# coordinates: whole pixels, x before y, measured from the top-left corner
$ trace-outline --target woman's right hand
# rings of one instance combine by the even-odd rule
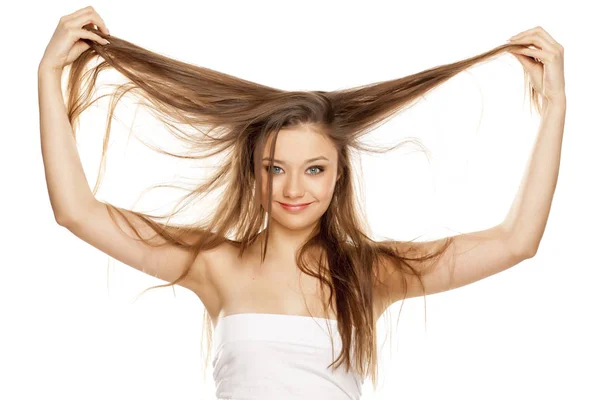
[[[86,50],[91,46],[79,39],[90,39],[102,44],[108,44],[109,42],[100,36],[82,27],[92,23],[97,26],[99,30],[109,36],[109,32],[104,22],[97,12],[90,6],[71,13],[60,18],[59,23],[48,45],[40,62],[40,68],[48,69],[62,72],[65,66],[69,65],[81,55]]]

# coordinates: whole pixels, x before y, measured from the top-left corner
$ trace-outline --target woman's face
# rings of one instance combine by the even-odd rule
[[[273,176],[272,208],[272,217],[279,224],[289,229],[303,229],[314,225],[326,211],[331,201],[334,191],[337,175],[337,152],[335,147],[327,138],[307,127],[295,127],[280,130],[275,148],[273,166],[269,172],[269,152],[272,141],[272,135],[267,141],[261,158],[262,196],[262,206],[267,210],[268,181],[269,173]],[[294,204],[301,204],[310,203],[307,207],[297,210],[285,208],[281,203]]]

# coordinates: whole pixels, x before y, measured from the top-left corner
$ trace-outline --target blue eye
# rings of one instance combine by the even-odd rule
[[[326,169],[322,166],[313,166],[308,168],[308,170],[317,169],[320,171],[316,173],[312,173],[309,175],[317,175],[323,172]],[[269,172],[269,167],[268,165],[264,167],[266,171]],[[274,165],[273,168],[276,169],[274,168],[282,169],[279,167]],[[274,173],[277,175],[280,173]]]
[[[269,171],[269,166],[265,166],[265,169],[268,173]],[[278,168],[280,167],[274,166],[271,168]]]
[[[312,175],[316,175],[323,172],[324,170],[324,168],[320,166],[314,166],[309,168],[310,169],[318,169],[321,171]]]

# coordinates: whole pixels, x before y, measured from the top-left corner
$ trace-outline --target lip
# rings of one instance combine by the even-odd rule
[[[291,207],[295,207],[304,206],[311,204],[312,203],[304,203],[292,204],[280,202],[279,203],[285,206]]]
[[[286,211],[293,212],[301,211],[307,208],[311,203],[307,203],[294,205],[290,205],[285,203],[278,202],[282,207],[282,208],[286,210]]]

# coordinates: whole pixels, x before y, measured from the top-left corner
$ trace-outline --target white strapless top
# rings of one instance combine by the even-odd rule
[[[360,399],[363,379],[351,369],[347,373],[344,363],[333,372],[333,366],[328,367],[340,353],[342,345],[336,320],[305,316],[279,314],[243,313],[226,316],[220,319],[213,333],[213,376],[216,386],[216,396],[218,400],[233,399],[238,400],[301,399],[356,400]],[[334,343],[335,357],[332,351],[331,337]]]

